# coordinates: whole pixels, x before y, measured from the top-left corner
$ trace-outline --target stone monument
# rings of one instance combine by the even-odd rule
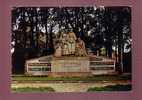
[[[88,58],[87,54],[84,41],[79,38],[77,40],[77,38],[74,32],[70,31],[72,32],[65,33],[62,33],[60,37],[59,43],[56,44],[56,47],[54,56],[51,62],[51,68],[52,72],[51,75],[56,76],[86,76],[90,75],[89,62],[89,56]]]
[[[66,56],[70,57],[72,55],[77,57],[78,55],[78,57],[83,56],[87,56],[87,54],[84,41],[82,40],[80,39],[82,38],[77,38],[74,32],[69,32],[67,33],[62,33],[59,40],[56,44],[55,47],[55,51],[54,56],[57,57]]]

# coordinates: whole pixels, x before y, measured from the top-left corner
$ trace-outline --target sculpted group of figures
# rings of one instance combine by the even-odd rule
[[[85,44],[83,40],[80,39],[82,38],[77,38],[74,32],[72,31],[65,33],[62,32],[60,37],[58,41],[55,46],[55,51],[54,56],[58,57],[63,56],[75,55],[76,56],[86,56],[87,54],[85,47]]]

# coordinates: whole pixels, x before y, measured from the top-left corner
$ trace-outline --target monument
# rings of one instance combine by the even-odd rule
[[[102,58],[94,55],[88,55],[86,50],[84,41],[80,38],[77,38],[74,32],[71,31],[67,33],[62,32],[62,33],[54,45],[55,51],[55,52],[53,55],[41,57],[35,59],[27,60],[25,66],[26,74],[31,75],[46,75],[56,77],[62,77],[83,76],[87,77],[86,76],[107,74],[114,73],[115,71],[115,60],[111,59]]]
[[[52,71],[51,75],[54,76],[86,76],[90,75],[89,62],[89,57],[87,55],[86,48],[85,50],[85,45],[83,40],[80,39],[82,38],[77,38],[74,32],[71,31],[67,33],[62,33],[59,41],[56,45],[55,53],[54,54],[53,58],[51,62],[51,67],[52,65],[51,69]]]

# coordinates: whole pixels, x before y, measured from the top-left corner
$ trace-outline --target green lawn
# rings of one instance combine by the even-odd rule
[[[12,88],[12,91],[15,92],[55,92],[55,90],[53,88],[49,87],[41,87],[37,88],[31,87],[25,87],[23,88]]]
[[[55,77],[41,76],[32,76],[18,75],[13,75],[12,77],[12,81],[97,81],[95,82],[100,81],[116,81],[127,80],[131,80],[131,75],[127,75],[123,76],[122,75],[118,75],[108,76],[110,75],[107,76],[105,75],[88,77]]]
[[[119,85],[113,85],[102,87],[96,87],[90,88],[89,87],[88,92],[103,91],[130,91],[132,89],[131,85],[121,85],[117,84]]]

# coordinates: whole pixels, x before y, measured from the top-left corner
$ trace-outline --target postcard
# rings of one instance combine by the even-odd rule
[[[12,7],[11,12],[11,57],[12,61],[11,64],[12,68],[11,83],[11,88],[12,92],[20,93],[23,92],[33,93],[34,92],[99,92],[103,92],[124,91],[128,91],[132,90],[132,50],[131,11],[131,7],[127,6],[97,6],[93,6],[65,7],[60,6],[52,7],[41,7],[37,6],[33,7]]]

